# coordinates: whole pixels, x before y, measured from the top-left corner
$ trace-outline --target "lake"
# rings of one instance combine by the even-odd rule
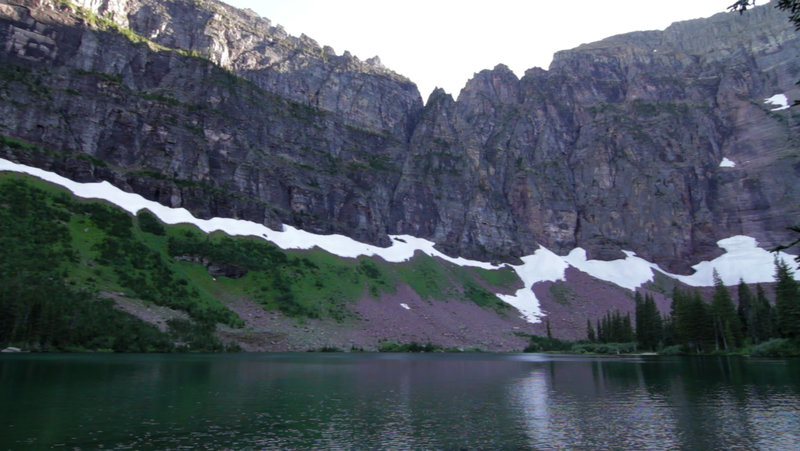
[[[7,354],[0,356],[0,449],[64,448],[69,449],[159,449],[188,447],[214,449],[309,449],[622,449],[797,449],[800,445],[800,360],[772,360],[720,357],[595,357],[524,354],[256,354],[192,355]]]

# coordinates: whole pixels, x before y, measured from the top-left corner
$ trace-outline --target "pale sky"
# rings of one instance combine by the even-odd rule
[[[363,61],[377,55],[385,66],[416,82],[424,101],[435,87],[441,87],[456,97],[467,81],[475,73],[503,62],[520,77],[530,67],[548,68],[554,52],[629,31],[665,29],[672,22],[710,16],[723,11],[734,0],[570,0],[407,0],[399,1],[377,0],[222,0],[234,6],[250,9],[284,27],[289,34],[297,36],[304,33],[322,45],[330,45],[338,55],[347,50]]]

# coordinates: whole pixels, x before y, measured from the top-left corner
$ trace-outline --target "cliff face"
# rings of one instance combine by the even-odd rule
[[[136,0],[77,0],[76,4],[158,44],[171,48],[182,49],[198,54],[250,81],[264,90],[335,114],[349,122],[366,128],[386,131],[403,138],[411,131],[422,104],[416,86],[406,78],[383,67],[377,57],[363,62],[346,52],[339,57],[329,46],[322,47],[305,35],[298,38],[289,35],[280,27],[248,10],[240,10],[215,0],[176,1]]]
[[[779,92],[798,99],[800,40],[783,13],[767,5],[742,15],[722,14],[709,19],[679,23],[664,31],[625,34],[557,54],[549,70],[531,69],[520,80],[503,65],[477,74],[455,99],[440,90],[433,93],[424,107],[414,84],[373,61],[362,62],[348,54],[339,56],[306,37],[293,38],[267,20],[214,1],[84,0],[81,8],[60,1],[16,0],[0,3],[0,75],[0,134],[42,147],[5,145],[2,155],[86,180],[104,179],[172,206],[183,206],[202,216],[219,215],[241,217],[276,225],[283,221],[317,232],[336,232],[383,244],[387,233],[407,233],[432,239],[453,253],[499,259],[531,253],[540,243],[560,253],[584,246],[592,258],[615,258],[626,248],[675,270],[714,254],[716,240],[736,234],[752,235],[767,247],[788,239],[784,230],[800,213],[798,131],[796,113],[763,103]],[[735,168],[719,167],[724,157],[736,162]]]
[[[794,222],[797,213],[798,127],[793,111],[774,111],[763,99],[782,92],[796,99],[798,37],[781,12],[766,6],[743,16],[722,14],[707,20],[677,23],[663,32],[642,32],[618,36],[557,54],[549,71],[530,69],[520,81],[504,65],[477,74],[454,101],[438,92],[432,97],[414,134],[406,170],[412,183],[400,185],[397,198],[430,200],[397,210],[406,212],[405,227],[421,223],[413,214],[434,212],[422,231],[461,248],[490,248],[501,253],[530,252],[537,241],[558,252],[567,252],[578,245],[589,249],[590,257],[605,259],[621,256],[618,249],[630,249],[675,269],[685,269],[684,263],[710,257],[716,240],[736,234],[752,235],[768,246],[785,239],[783,227]],[[723,157],[736,162],[736,168],[720,168]],[[427,189],[427,196],[413,195]]]

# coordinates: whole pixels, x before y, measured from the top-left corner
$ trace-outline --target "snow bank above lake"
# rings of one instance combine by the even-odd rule
[[[525,285],[513,295],[498,294],[499,298],[518,309],[524,318],[531,322],[538,322],[543,313],[531,287],[540,282],[564,280],[566,270],[570,265],[594,277],[632,290],[652,280],[656,270],[692,286],[713,286],[712,272],[716,269],[726,285],[736,285],[740,279],[748,283],[773,282],[775,254],[758,247],[756,239],[745,236],[734,236],[717,242],[726,252],[716,259],[694,265],[695,274],[687,276],[670,274],[655,264],[636,256],[634,252],[624,251],[626,258],[611,261],[589,260],[584,249],[578,248],[562,257],[541,246],[533,255],[522,257],[522,265],[494,265],[490,263],[445,255],[434,248],[435,242],[408,235],[391,235],[392,245],[386,248],[359,242],[342,235],[317,235],[286,225],[279,232],[254,222],[229,218],[198,219],[184,208],[171,208],[146,199],[137,194],[125,192],[107,182],[91,183],[78,183],[53,173],[0,158],[0,171],[10,171],[28,174],[64,187],[80,198],[105,200],[133,214],[142,209],[150,211],[166,224],[190,223],[207,233],[221,231],[231,235],[260,237],[284,249],[309,249],[317,247],[340,257],[351,258],[362,256],[379,257],[389,262],[399,263],[411,259],[417,251],[460,266],[497,269],[507,266],[513,269]],[[794,256],[781,252],[777,256],[788,262],[793,260]]]
[[[741,280],[747,283],[756,283],[773,282],[775,273],[774,261],[776,257],[792,264],[795,256],[787,254],[783,252],[773,253],[759,247],[755,239],[747,236],[734,236],[717,242],[720,248],[725,250],[724,254],[711,261],[704,261],[693,266],[695,273],[689,276],[684,276],[665,273],[690,286],[706,286],[713,285],[712,272],[716,269],[725,285],[736,285]],[[800,280],[800,273],[795,272],[795,279]]]

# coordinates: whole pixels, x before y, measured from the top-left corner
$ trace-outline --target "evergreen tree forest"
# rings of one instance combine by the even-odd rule
[[[655,351],[673,353],[704,354],[711,353],[743,353],[776,357],[800,355],[800,288],[792,270],[786,262],[775,259],[775,300],[771,302],[762,286],[757,284],[755,292],[741,280],[736,289],[738,305],[735,304],[728,288],[723,283],[718,274],[714,273],[714,289],[710,299],[704,299],[698,290],[687,290],[676,287],[672,294],[672,302],[669,315],[662,317],[651,294],[635,293],[635,317],[632,331],[630,315],[623,316],[617,311],[609,312],[593,326],[591,322],[587,320],[587,341],[595,343],[624,343],[635,341],[638,352]]]

